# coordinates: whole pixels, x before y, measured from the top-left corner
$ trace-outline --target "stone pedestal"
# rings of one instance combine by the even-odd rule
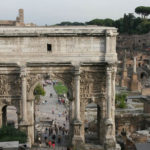
[[[139,84],[138,80],[137,73],[133,73],[131,81],[130,90],[133,91],[138,92],[139,90]]]
[[[107,119],[105,122],[105,127],[106,131],[105,132],[106,136],[105,134],[104,148],[106,150],[115,150],[116,146],[116,142],[115,137],[113,134],[113,120],[111,119]]]
[[[25,132],[27,135],[27,142],[30,148],[32,145],[32,144],[29,134],[29,130],[28,132],[29,128],[30,125],[25,122],[21,122],[19,125],[19,130]]]
[[[104,150],[116,150],[116,143],[113,138],[110,138],[106,140],[104,144]]]
[[[140,87],[139,86],[138,78],[136,70],[136,57],[134,57],[134,63],[133,68],[133,72],[131,81],[130,88],[131,91],[138,92]]]
[[[73,133],[72,144],[75,145],[81,143],[83,143],[83,138],[81,136],[81,128],[82,122],[78,121],[75,120],[73,123]]]
[[[122,73],[122,77],[120,85],[122,86],[120,87],[128,87],[128,81],[127,70],[124,70]]]

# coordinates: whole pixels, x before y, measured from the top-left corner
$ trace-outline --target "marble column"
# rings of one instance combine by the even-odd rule
[[[75,119],[76,121],[80,121],[81,120],[80,117],[80,70],[79,66],[76,66],[75,69]]]
[[[113,88],[112,73],[113,66],[112,68],[112,66],[108,66],[107,69],[106,87],[107,89],[106,94],[107,92],[106,98],[107,96],[107,117],[105,123],[105,134],[104,149],[107,150],[111,150],[116,148],[116,142],[114,132],[114,124],[113,115],[112,111],[114,111],[113,108],[113,93],[114,95],[113,91],[114,93]]]
[[[136,57],[134,57],[134,63],[133,68],[133,72],[136,73]]]
[[[111,84],[112,80],[112,69],[113,68],[109,67],[107,69],[107,80],[106,84],[107,92],[107,119],[111,119],[112,118],[111,113],[112,99],[112,88]]]
[[[113,128],[113,133],[115,136],[115,96],[116,92],[114,91],[116,91],[115,84],[116,76],[117,68],[115,65],[113,68],[112,81],[112,111],[113,125],[114,123]]]
[[[84,139],[84,135],[81,135],[81,128],[82,124],[80,116],[80,66],[75,66],[74,75],[74,89],[75,95],[74,93],[75,99],[74,117],[73,126],[73,133],[72,144],[74,145],[78,145],[79,143],[83,143]]]
[[[21,67],[21,74],[20,75],[22,83],[22,121],[25,123],[27,123],[27,94],[26,91],[27,93],[27,89],[26,85],[27,87],[26,82],[26,72],[25,67]]]

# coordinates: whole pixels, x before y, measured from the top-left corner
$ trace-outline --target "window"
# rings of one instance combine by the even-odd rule
[[[50,52],[52,51],[52,45],[51,44],[47,44],[47,51]]]

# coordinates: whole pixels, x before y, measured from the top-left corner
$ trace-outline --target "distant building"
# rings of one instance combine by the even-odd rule
[[[24,10],[23,9],[19,9],[19,13],[17,17],[16,16],[16,20],[0,20],[0,26],[22,26],[20,27],[27,26],[37,26],[35,24],[31,23],[25,24],[24,21]]]

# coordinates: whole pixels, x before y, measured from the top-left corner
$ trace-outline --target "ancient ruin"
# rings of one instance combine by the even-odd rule
[[[17,15],[16,20],[0,20],[0,26],[19,26],[17,27],[21,26],[19,27],[28,26],[37,26],[35,24],[31,23],[25,23],[24,20],[24,10],[23,9],[19,9],[18,12],[18,17]]]
[[[28,139],[31,145],[34,143],[34,97],[33,92],[36,85],[41,82],[41,80],[46,78],[53,79],[58,79],[64,82],[70,90],[69,92],[70,108],[70,131],[69,133],[72,144],[83,143],[85,142],[84,133],[84,115],[86,104],[93,102],[99,106],[98,113],[98,131],[99,145],[101,145],[101,149],[110,150],[115,150],[120,148],[116,145],[115,130],[115,122],[114,118],[115,112],[115,82],[117,67],[116,41],[117,29],[109,27],[98,27],[94,26],[76,27],[56,27],[45,28],[41,27],[28,28],[8,27],[0,27],[0,54],[1,56],[0,63],[0,126],[5,123],[6,112],[5,110],[6,106],[11,104],[17,108],[18,122],[20,130],[25,130],[28,134]]]

